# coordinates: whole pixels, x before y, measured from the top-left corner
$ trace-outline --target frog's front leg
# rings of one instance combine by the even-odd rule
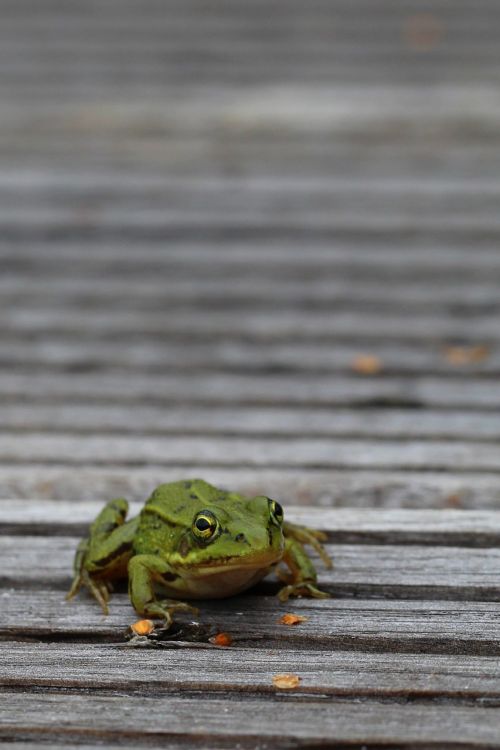
[[[172,614],[176,611],[190,611],[197,615],[199,610],[184,602],[166,599],[158,600],[155,595],[154,586],[155,582],[160,584],[174,579],[177,575],[165,560],[154,555],[142,554],[132,557],[128,565],[129,589],[129,594],[131,602],[138,614],[148,617],[164,619],[166,628],[172,623]]]
[[[104,613],[108,615],[109,585],[112,580],[126,575],[126,566],[131,554],[133,541],[137,526],[137,518],[125,523],[128,506],[127,500],[117,499],[109,502],[99,514],[91,526],[88,538],[84,539],[78,546],[74,560],[74,576],[71,587],[66,598],[71,599],[78,591],[82,585],[88,588],[90,592],[102,607]]]
[[[332,568],[332,562],[320,542],[326,539],[324,533],[290,523],[284,523],[285,539],[285,550],[283,556],[283,561],[288,567],[291,575],[285,576],[279,576],[288,583],[279,591],[278,595],[281,601],[286,601],[291,596],[305,596],[317,598],[328,598],[329,594],[317,588],[317,572],[303,545],[310,544],[320,555],[327,568]]]

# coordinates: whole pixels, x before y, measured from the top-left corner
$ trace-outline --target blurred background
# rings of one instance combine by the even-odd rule
[[[244,493],[262,492],[290,504],[413,507],[500,507],[500,350],[500,217],[500,7],[492,0],[140,0],[0,0],[0,495],[5,498],[108,499],[116,494],[142,500],[160,482],[195,476]]]

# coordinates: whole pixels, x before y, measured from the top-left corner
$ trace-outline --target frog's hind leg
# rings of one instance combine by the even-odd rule
[[[109,502],[99,514],[91,526],[88,538],[84,539],[78,546],[74,560],[74,576],[71,587],[66,598],[71,599],[78,591],[83,584],[99,603],[104,613],[108,613],[109,588],[111,580],[126,574],[126,566],[131,555],[133,541],[137,525],[137,518],[125,522],[128,506],[127,500],[117,499]]]
[[[320,557],[327,568],[330,569],[333,567],[333,562],[321,543],[327,540],[327,536],[324,532],[301,525],[285,522],[284,527],[284,531],[286,536],[299,542],[303,545],[307,544],[313,547]]]

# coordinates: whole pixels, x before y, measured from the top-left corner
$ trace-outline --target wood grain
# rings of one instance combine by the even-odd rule
[[[200,467],[194,456],[191,464],[182,466],[149,464],[142,466],[80,466],[77,471],[75,466],[18,463],[0,467],[0,485],[4,497],[54,499],[92,500],[99,497],[102,503],[111,497],[123,496],[143,502],[156,485],[186,476],[201,476],[215,485],[236,489],[248,495],[267,494],[285,503],[318,504],[324,506],[338,506],[404,508],[480,508],[499,509],[500,491],[497,474],[480,471],[458,473],[402,470],[318,469],[300,466],[274,468],[260,467]]]
[[[436,697],[463,698],[498,697],[500,679],[498,657],[475,657],[460,655],[444,655],[375,653],[368,651],[314,650],[310,642],[306,650],[289,644],[286,651],[268,647],[264,650],[235,647],[217,650],[191,648],[165,651],[126,648],[121,644],[96,645],[25,643],[0,643],[2,666],[0,681],[3,688],[14,685],[29,688],[36,686],[87,689],[141,690],[145,694],[200,690],[216,693],[243,692],[257,694],[275,694],[272,679],[275,674],[298,672],[301,678],[300,693],[320,696]],[[237,668],[240,661],[245,662],[245,670]],[[309,633],[305,633],[302,638],[309,639]]]
[[[499,621],[499,282],[500,108],[498,99],[500,14],[495,0],[434,0],[309,0],[239,2],[232,0],[87,0],[2,0],[0,11],[0,296],[0,692],[0,741],[7,747],[61,746],[308,750],[321,746],[365,750],[474,750],[497,747],[500,728]],[[188,475],[252,495],[263,493],[282,501],[290,518],[324,529],[337,567],[319,578],[336,598],[278,603],[271,579],[242,597],[201,604],[201,621],[236,637],[229,648],[128,649],[122,632],[136,617],[124,589],[114,594],[108,618],[86,594],[64,603],[74,547],[103,502],[116,495],[131,498],[134,513],[156,484]],[[271,678],[284,670],[302,677],[297,691],[277,693]],[[354,371],[358,355],[378,356],[382,368],[373,376]],[[309,618],[293,629],[277,622],[286,610]]]
[[[328,742],[334,746],[367,742],[385,744],[389,741],[420,747],[446,747],[446,743],[474,743],[476,747],[491,747],[496,740],[500,729],[500,712],[493,707],[484,712],[481,723],[477,724],[477,708],[469,706],[428,705],[423,713],[419,705],[390,705],[385,708],[383,720],[380,715],[380,702],[352,700],[324,701],[284,699],[280,702],[279,721],[277,725],[275,703],[267,698],[234,701],[220,698],[186,698],[167,696],[150,697],[145,695],[139,700],[124,701],[121,695],[88,695],[83,702],[79,694],[66,693],[64,697],[65,711],[61,712],[60,696],[56,693],[29,694],[24,696],[5,690],[1,711],[2,722],[0,733],[8,737],[54,731],[62,738],[69,740],[76,737],[88,740],[99,732],[105,732],[105,737],[115,741],[122,736],[141,734],[144,739],[166,741],[179,735],[198,741],[208,734],[214,739],[249,740],[256,744],[259,738],[283,746],[283,728],[294,743]],[[146,722],[145,717],[155,714],[155,723]],[[19,724],[19,711],[23,717]]]
[[[46,433],[70,435],[105,435],[111,440],[116,437],[139,434],[145,438],[157,436],[202,436],[209,440],[231,436],[287,439],[296,438],[331,438],[392,440],[397,439],[408,442],[413,440],[474,442],[478,443],[494,441],[500,437],[500,423],[495,412],[426,409],[419,412],[417,421],[414,409],[337,408],[333,416],[331,410],[312,407],[297,409],[292,406],[251,407],[234,405],[201,406],[195,410],[174,405],[152,405],[132,403],[124,410],[120,404],[76,403],[72,401],[59,403],[57,407],[36,401],[31,403],[8,403],[2,407],[2,421],[5,429],[21,433]],[[72,356],[68,353],[65,362]],[[65,364],[70,371],[71,364]]]
[[[281,605],[276,596],[262,593],[266,587],[261,587],[260,593],[253,592],[226,600],[201,602],[199,620],[219,631],[229,631],[243,647],[260,652],[265,644],[280,651],[282,655],[289,649],[336,651],[351,650],[386,654],[439,654],[499,657],[498,623],[500,612],[498,601],[466,601],[460,591],[455,591],[455,599],[392,599],[385,596],[386,592],[370,592],[381,596],[319,600],[297,599]],[[87,643],[114,642],[123,645],[125,629],[138,618],[125,593],[115,593],[110,606],[110,615],[104,617],[95,601],[84,593],[68,604],[64,599],[64,592],[39,582],[31,587],[24,587],[19,581],[15,588],[7,583],[1,594],[0,634],[4,639],[25,641],[31,639],[65,643],[82,641]],[[277,621],[288,611],[306,616],[307,621],[296,627],[285,627]]]

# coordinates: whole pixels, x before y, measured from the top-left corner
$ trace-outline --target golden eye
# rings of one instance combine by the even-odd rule
[[[269,498],[268,497],[269,505],[269,510],[271,519],[274,524],[281,527],[284,517],[283,508],[279,503]]]
[[[219,529],[219,524],[214,514],[208,510],[201,510],[194,518],[192,526],[192,532],[197,539],[204,541],[208,541],[212,539]]]

